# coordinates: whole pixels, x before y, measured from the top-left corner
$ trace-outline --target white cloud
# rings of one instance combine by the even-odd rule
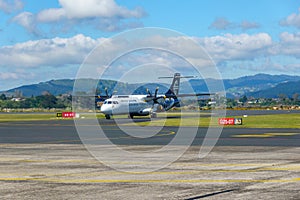
[[[278,56],[274,56],[265,58],[264,62],[260,62],[256,63],[256,71],[261,70],[269,71],[269,72],[273,73],[276,71],[282,73],[287,73],[289,74],[294,73],[298,73],[300,72],[300,68],[299,59],[292,58],[292,60],[289,56],[285,56],[282,55]],[[255,71],[255,68],[252,70]]]
[[[58,38],[30,41],[0,48],[0,68],[2,68],[0,79],[5,80],[16,80],[19,78],[24,79],[31,77],[36,80],[39,74],[44,74],[43,79],[46,79],[58,77],[62,78],[67,74],[75,74],[85,57],[99,44],[103,41],[106,41],[99,50],[99,54],[95,54],[96,57],[89,59],[93,62],[87,64],[92,66],[92,70],[102,70],[105,68],[99,65],[99,59],[110,59],[110,55],[116,55],[115,52],[124,52],[129,41],[113,41],[104,38],[94,39],[80,34],[69,38]],[[300,57],[300,34],[294,34],[285,32],[280,35],[280,41],[277,42],[272,40],[271,36],[266,33],[251,34],[226,34],[222,36],[217,36],[201,38],[192,38],[199,43],[209,54],[218,66],[230,66],[235,63],[236,67],[231,67],[230,70],[261,71],[276,71],[280,72],[284,71],[299,70],[299,64],[296,64]],[[205,55],[201,56],[200,52],[195,52],[196,47],[187,42],[190,38],[182,37],[171,37],[167,38],[159,36],[144,39],[135,45],[146,46],[159,44],[166,50],[171,49],[183,53],[179,57],[163,51],[152,51],[136,52],[126,55],[115,62],[115,65],[119,67],[118,72],[113,68],[113,73],[126,73],[131,67],[156,63],[161,66],[169,66],[181,69],[189,66],[180,59],[187,58],[202,66],[211,66]],[[22,74],[27,74],[32,73],[29,77],[21,77]],[[15,70],[24,70],[26,71],[18,74]],[[268,59],[273,62],[264,62]],[[48,74],[47,72],[53,70]]]
[[[216,62],[221,62],[231,60],[245,60],[249,59],[250,60],[260,56],[263,56],[269,54],[269,49],[273,44],[272,38],[266,33],[259,33],[254,35],[244,34],[236,35],[230,34],[226,34],[223,36],[218,36],[202,38],[198,39],[199,43],[204,47]]]
[[[65,10],[61,8],[57,9],[52,8],[50,9],[44,10],[38,13],[36,17],[36,18],[38,22],[53,22],[58,21],[62,19],[66,16],[66,12]]]
[[[216,18],[212,23],[209,28],[214,29],[220,30],[224,30],[229,29],[234,27],[232,26],[234,26],[232,22],[231,22],[225,18],[223,17],[218,17],[220,18]]]
[[[1,61],[0,66],[4,67],[29,68],[37,68],[46,66],[57,67],[61,67],[66,66],[70,64],[80,64],[83,60],[86,55],[99,43],[101,39],[95,40],[89,37],[86,37],[80,34],[68,39],[62,38],[45,39],[34,41],[29,41],[24,43],[20,43],[13,46],[7,46],[0,48],[0,59]]]
[[[4,11],[6,13],[11,13],[11,12],[23,9],[24,5],[22,1],[20,0],[13,0],[15,1],[7,0],[0,0],[0,10]]]
[[[101,17],[108,18],[115,17],[128,18],[135,17],[133,18],[138,18],[143,16],[143,11],[137,8],[133,10],[130,10],[124,7],[122,7],[118,5],[113,1],[115,0],[71,0],[73,1],[65,0],[59,0],[60,3],[62,7],[65,11],[66,15],[69,19],[78,19],[96,17]]]
[[[5,80],[18,79],[19,77],[17,73],[7,72],[2,72],[4,73],[0,73],[0,80]]]
[[[261,26],[257,23],[248,21],[242,21],[239,26],[241,29],[245,31],[245,30],[252,29],[256,29],[260,27]]]
[[[239,23],[235,23],[230,21],[224,17],[218,17],[220,18],[216,18],[209,27],[211,29],[222,30],[237,29],[241,29],[244,31],[245,31],[249,29],[256,29],[260,27],[260,26],[258,23],[254,22],[252,22],[245,20]]]
[[[286,18],[280,22],[280,25],[285,26],[294,26],[298,28],[300,28],[300,7],[299,9],[299,13],[293,13]]]
[[[35,17],[32,13],[28,12],[23,12],[12,18],[12,20],[10,21],[17,23],[25,28],[31,33],[36,34],[37,34],[38,30],[37,32],[36,26]]]
[[[142,26],[141,22],[132,21],[145,16],[145,11],[141,8],[136,8],[131,10],[116,4],[114,0],[59,0],[61,7],[59,8],[51,8],[43,10],[38,13],[34,14],[35,13],[24,12],[15,17],[12,21],[16,22],[28,30],[29,32],[33,32],[33,27],[37,27],[41,24],[48,24],[53,27],[57,26],[60,27],[72,27],[72,28],[76,25],[93,26],[91,27],[106,31],[116,31],[139,26],[138,27]]]
[[[186,59],[202,68],[200,69],[209,71],[214,64],[210,60],[205,51],[201,51],[197,45],[191,45],[190,39],[196,40],[207,52],[218,66],[223,63],[237,62],[241,63],[245,62],[254,63],[258,60],[274,55],[271,49],[278,44],[272,40],[271,36],[266,33],[259,33],[257,34],[240,34],[238,35],[228,34],[221,36],[208,37],[204,38],[173,37],[153,36],[136,42],[139,47],[159,46],[167,51],[170,50],[180,54],[179,56],[164,53],[158,50],[154,51],[144,51],[142,55],[139,51],[135,54],[132,53],[128,55],[119,62],[115,63],[119,66],[123,65],[130,66],[123,69],[122,73],[125,73],[130,67],[135,66],[146,65],[150,63],[156,63],[159,65],[169,66],[177,69],[182,68],[188,69],[190,66],[181,59]],[[108,49],[105,48],[105,54],[113,54],[114,51],[122,50],[127,43],[124,41],[118,43],[118,47],[117,50],[112,48],[113,44],[109,45]],[[91,60],[97,60],[97,58]],[[118,73],[115,70],[114,73]]]
[[[121,52],[128,45],[127,41],[115,41],[112,43],[108,40],[104,38],[94,39],[81,34],[68,38],[61,38],[45,39],[25,42],[10,46],[5,46],[0,48],[0,67],[18,67],[37,68],[45,66],[60,67],[66,66],[72,64],[80,65],[85,57],[103,40],[107,40],[105,49],[104,55],[114,54],[114,52]],[[271,36],[266,33],[251,34],[226,34],[222,36],[217,36],[201,38],[194,37],[193,39],[203,47],[216,63],[220,63],[228,61],[232,61],[253,60],[262,57],[275,56],[282,55],[300,58],[300,33],[294,34],[285,32],[280,35],[280,41],[276,42],[272,40]],[[183,53],[181,56],[192,59],[205,59],[206,55],[201,56],[200,52],[195,52],[196,46],[191,45],[187,38],[183,37],[172,37],[166,38],[157,36],[141,40],[137,45],[144,46],[159,44],[167,50],[170,49]],[[179,57],[170,57],[169,53],[164,53],[159,51],[150,53],[146,51],[143,55],[136,56],[128,56],[127,62],[137,62],[140,64],[145,64],[152,60],[156,62],[168,65],[173,65],[178,62]]]
[[[275,51],[276,54],[281,54],[286,55],[293,56],[297,58],[300,58],[300,33],[293,33],[283,32],[280,36],[280,44],[276,46]]]
[[[137,8],[133,10],[130,10],[124,7],[119,6],[112,0],[71,0],[73,1],[65,0],[59,0],[61,8],[52,8],[44,10],[37,14],[37,20],[40,22],[55,22],[65,18],[72,20],[92,18],[139,18],[144,16],[144,12],[141,8]]]
[[[9,72],[0,72],[0,80],[8,81],[13,80],[20,80],[24,79],[25,80],[29,80],[35,78],[36,78],[34,73],[27,71],[23,69],[15,69]]]
[[[290,73],[295,72],[299,73],[300,69],[299,67],[300,51],[300,33],[292,33],[284,32],[280,34],[280,39],[278,42],[273,40],[267,33],[261,33],[252,35],[244,34],[237,35],[227,34],[223,36],[218,36],[198,39],[200,43],[204,46],[215,61],[218,66],[223,66],[221,67],[231,66],[225,70],[238,70],[252,71],[257,73],[261,72],[270,73],[278,72],[282,73],[286,72]]]
[[[280,38],[282,42],[286,43],[299,45],[300,41],[300,33],[292,33],[284,32],[280,34]]]

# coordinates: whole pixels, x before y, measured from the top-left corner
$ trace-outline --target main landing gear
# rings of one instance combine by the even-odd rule
[[[129,114],[128,117],[129,119],[133,119],[134,115],[133,114]]]
[[[156,113],[152,113],[150,116],[150,118],[157,118],[157,114]]]

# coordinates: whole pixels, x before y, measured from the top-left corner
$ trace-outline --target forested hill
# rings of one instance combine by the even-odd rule
[[[112,80],[106,80],[84,79],[80,79],[76,81],[76,88],[73,92],[74,84],[75,80],[67,79],[63,79],[59,80],[52,80],[45,82],[37,83],[39,84],[26,85],[8,90],[9,91],[0,92],[9,96],[13,96],[20,95],[26,97],[37,96],[42,95],[46,93],[49,93],[55,96],[63,94],[86,94],[95,95],[95,90],[97,95],[104,95],[107,88],[109,94],[115,93],[122,94],[146,94],[147,89],[154,92],[156,87],[160,87],[160,92],[164,92],[168,89],[162,84],[155,84],[157,83],[149,84],[131,84],[119,82]]]
[[[36,84],[22,86],[6,91],[0,92],[10,96],[14,96],[19,94],[26,97],[43,95],[41,94],[48,93],[56,96],[62,94],[72,94],[77,93],[94,95],[93,91],[97,90],[96,94],[105,94],[105,88],[107,88],[110,95],[114,92],[118,94],[146,94],[147,87],[150,91],[154,92],[156,87],[159,87],[159,94],[166,92],[167,88],[166,84],[155,83],[143,84],[131,84],[109,80],[80,79],[76,81],[77,88],[74,92],[73,88],[75,80],[67,79],[63,79],[61,80],[53,80]],[[283,94],[290,97],[296,93],[300,94],[300,76],[278,75],[259,74],[251,76],[246,76],[234,79],[224,79],[223,81],[225,89],[227,93],[227,97],[239,97],[244,95],[256,97],[275,98]],[[180,89],[180,93],[185,93],[194,92],[199,93],[204,92],[208,92],[206,82],[215,83],[213,82],[220,83],[214,79],[202,80],[204,79],[192,79],[187,82],[182,82]]]
[[[291,81],[289,82],[281,83],[277,85],[274,87],[263,90],[258,91],[256,92],[252,92],[245,95],[250,96],[257,98],[274,98],[282,96],[285,96],[291,98],[296,94],[300,95],[300,81],[294,81],[296,82]]]
[[[277,98],[279,94],[285,94],[290,97],[294,94],[299,92],[299,86],[300,76],[280,75],[257,74],[252,76],[246,76],[234,79],[224,79],[223,81],[226,92],[228,98],[236,97],[240,97],[244,95],[256,97]],[[214,81],[217,85],[219,82],[213,79],[206,80],[200,80],[195,79],[188,81],[192,86],[196,92],[207,92],[206,81],[212,85],[214,85]]]

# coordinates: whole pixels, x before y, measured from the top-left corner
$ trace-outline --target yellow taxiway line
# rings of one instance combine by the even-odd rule
[[[230,137],[239,138],[267,138],[279,136],[290,136],[299,135],[300,133],[265,133],[261,134],[243,134],[233,135]]]
[[[117,183],[287,183],[300,182],[300,178],[282,179],[266,179],[268,180],[260,179],[66,179],[44,178],[27,178],[23,177],[25,178],[0,178],[0,181],[33,181],[42,182],[63,183]]]

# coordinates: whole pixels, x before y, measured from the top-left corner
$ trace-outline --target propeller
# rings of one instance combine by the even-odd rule
[[[161,96],[157,97],[158,92],[159,88],[158,86],[155,90],[154,95],[154,97],[148,88],[146,90],[148,94],[146,98],[146,101],[153,101],[155,105],[156,104],[160,104],[159,103],[157,100],[161,98],[163,98],[163,96]]]
[[[96,95],[94,96],[99,99],[104,100],[111,98],[117,91],[113,91],[112,94],[109,94],[108,92],[108,88],[107,87],[103,90],[105,91],[105,95],[101,95],[101,92],[100,90],[98,91],[100,94]]]
[[[109,95],[108,92],[108,88],[106,86],[105,91],[105,93],[108,98],[109,98],[113,95]]]
[[[148,97],[152,97],[152,94],[148,88],[146,90],[148,94]]]
[[[157,98],[157,95],[159,88],[158,86],[155,90],[155,94],[154,97]]]

